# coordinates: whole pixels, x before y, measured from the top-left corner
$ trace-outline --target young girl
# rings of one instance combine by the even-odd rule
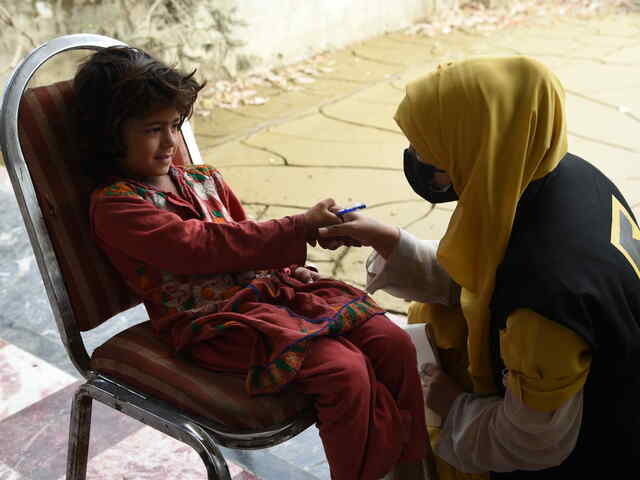
[[[375,480],[385,475],[397,464],[395,479],[422,479],[421,461],[425,451],[426,434],[423,400],[414,347],[405,332],[385,317],[384,312],[363,292],[341,282],[324,278],[305,268],[306,243],[315,241],[318,227],[339,223],[333,200],[324,200],[302,214],[261,222],[248,220],[240,203],[217,170],[207,165],[179,166],[173,164],[180,127],[190,115],[201,84],[134,48],[115,47],[97,51],[79,70],[74,80],[80,129],[88,143],[91,174],[99,185],[92,195],[90,215],[94,238],[132,289],[144,301],[156,332],[204,368],[247,374],[246,390],[252,395],[277,392],[287,385],[314,398],[319,428],[333,480]]]

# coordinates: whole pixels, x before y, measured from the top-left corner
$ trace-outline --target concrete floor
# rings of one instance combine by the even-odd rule
[[[256,219],[268,219],[299,212],[329,195],[344,205],[364,201],[368,215],[405,228],[421,238],[438,238],[444,233],[453,208],[449,204],[432,208],[411,191],[402,174],[402,151],[407,142],[391,118],[407,81],[431,71],[438,63],[470,56],[524,54],[541,60],[554,70],[566,87],[570,151],[597,165],[617,184],[638,216],[640,206],[640,13],[604,16],[585,20],[561,17],[530,22],[484,35],[456,32],[446,36],[430,38],[391,33],[327,55],[332,71],[321,74],[315,81],[294,92],[263,88],[258,94],[271,99],[263,105],[250,105],[234,110],[216,110],[211,117],[193,119],[197,137],[205,162],[218,167],[248,210]],[[63,474],[69,399],[79,376],[64,354],[5,170],[0,168],[0,432],[0,480],[34,480],[60,478]],[[111,412],[96,407],[93,431],[109,430],[110,435],[92,445],[90,479],[185,479],[205,477],[198,458],[181,444],[169,442],[136,423],[116,420]],[[242,454],[226,452],[234,464],[234,479],[329,479],[329,474],[316,431],[313,427],[300,436],[270,450]],[[362,287],[364,280],[363,262],[369,249],[344,248],[333,252],[311,248],[308,257],[325,273]],[[123,314],[85,336],[90,350],[118,331],[146,318],[141,308]],[[379,303],[398,315],[406,312],[407,304],[381,292],[375,296]]]

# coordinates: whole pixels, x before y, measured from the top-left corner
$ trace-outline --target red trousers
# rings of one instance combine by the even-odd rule
[[[427,439],[422,391],[417,366],[415,347],[407,334],[386,317],[378,314],[343,337],[321,337],[314,340],[306,355],[301,369],[291,386],[301,392],[314,397],[318,420],[317,424],[331,471],[332,480],[378,480],[391,470],[396,463],[414,461],[424,458]],[[225,335],[224,340],[192,346],[192,354],[198,361],[216,369],[239,371],[248,369],[248,355],[242,353],[242,348],[251,348],[241,338],[235,339]]]

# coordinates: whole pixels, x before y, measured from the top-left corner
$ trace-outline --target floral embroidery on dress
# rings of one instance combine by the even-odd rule
[[[188,175],[194,179],[199,182],[203,182],[210,178],[215,170],[211,167],[207,165],[192,165],[184,167],[184,172]]]
[[[209,210],[212,222],[221,223],[232,220],[222,201],[219,194],[219,188],[216,183],[220,183],[220,176],[217,170],[205,165],[197,165],[183,168],[183,177],[188,185],[192,188],[199,200],[212,203],[216,207]]]
[[[162,272],[162,281],[160,289],[162,293],[161,301],[164,306],[168,308],[173,308],[179,311],[188,309],[188,306],[192,304],[192,294],[189,282],[182,282],[174,275],[168,272]]]
[[[212,209],[210,212],[212,216],[212,221],[216,223],[225,223],[226,221],[222,212],[218,210]]]
[[[105,187],[100,191],[100,195],[111,196],[139,196],[144,197],[144,194],[141,195],[134,187],[129,184],[125,182],[118,182]]]
[[[143,292],[147,291],[152,285],[151,277],[147,274],[147,270],[144,264],[140,262],[140,265],[135,269],[136,276],[134,279],[135,285],[135,289]]]
[[[167,272],[162,272],[161,285],[161,302],[169,311],[198,311],[198,313],[209,313],[217,311],[218,305],[226,301],[238,291],[250,284],[257,277],[269,277],[268,272],[261,271],[257,272],[247,270],[247,272],[210,275],[184,277]]]
[[[193,182],[191,186],[201,200],[209,200],[213,197],[216,201],[220,202],[220,198],[216,187],[214,181],[212,177],[207,177],[200,182]]]
[[[166,194],[163,192],[153,190],[149,190],[147,193],[147,198],[149,198],[157,208],[166,209],[166,205],[167,201],[166,198]]]

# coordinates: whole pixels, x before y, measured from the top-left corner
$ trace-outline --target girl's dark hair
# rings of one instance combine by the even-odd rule
[[[122,138],[122,125],[125,120],[135,117],[141,117],[158,108],[175,107],[180,115],[180,125],[191,116],[198,93],[205,86],[194,79],[195,70],[189,74],[184,74],[170,67],[141,50],[124,46],[116,46],[99,50],[80,66],[73,80],[73,86],[76,99],[76,116],[80,138],[83,143],[83,155],[87,155],[87,174],[100,184],[109,176],[119,174],[117,159],[125,155],[126,147]]]

